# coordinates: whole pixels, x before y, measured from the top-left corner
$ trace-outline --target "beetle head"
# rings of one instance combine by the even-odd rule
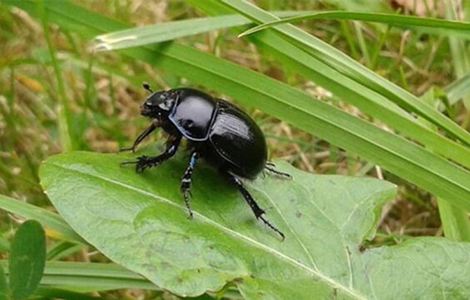
[[[174,90],[171,90],[155,92],[151,91],[149,87],[144,85],[144,87],[152,93],[145,101],[141,106],[141,115],[152,118],[160,119],[167,116],[171,111],[173,107],[177,101],[178,96],[178,92]]]

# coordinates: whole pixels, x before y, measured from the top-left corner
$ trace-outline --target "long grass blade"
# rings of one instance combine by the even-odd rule
[[[226,15],[216,17],[198,18],[186,20],[182,20],[137,27],[99,35],[95,39],[94,49],[98,51],[107,51],[128,48],[174,40],[176,39],[199,34],[216,30],[251,24],[251,20],[239,15]],[[290,16],[300,14],[297,12],[286,11],[282,12],[272,12],[277,16]]]
[[[74,291],[100,291],[129,288],[140,289],[159,290],[156,286],[141,276],[115,264],[111,263],[88,263],[52,261],[54,262],[47,262],[44,270],[44,274],[40,284],[43,286],[52,286]],[[7,266],[6,261],[0,261],[0,265]]]
[[[265,23],[249,29],[239,35],[239,37],[255,33],[255,32],[281,24],[298,22],[306,20],[349,20],[375,22],[406,28],[413,27],[420,27],[441,29],[442,33],[446,32],[457,33],[469,39],[470,27],[470,23],[466,22],[424,17],[410,16],[396,14],[380,13],[369,13],[345,11],[326,11],[324,12],[306,12],[296,16],[288,17],[278,20]]]
[[[46,227],[46,231],[49,235],[76,243],[86,243],[81,237],[77,235],[63,219],[59,215],[39,207],[2,195],[0,195],[0,209],[22,217],[26,219],[32,219],[36,220]]]

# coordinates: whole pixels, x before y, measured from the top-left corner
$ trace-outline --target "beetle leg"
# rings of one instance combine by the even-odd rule
[[[254,214],[257,219],[261,219],[263,222],[265,224],[270,228],[281,236],[282,240],[286,239],[285,238],[285,235],[278,229],[273,225],[266,219],[264,218],[263,214],[265,214],[265,211],[256,203],[254,199],[248,191],[244,186],[241,180],[235,176],[231,174],[230,173],[230,178],[233,184],[235,184],[240,192],[243,196],[246,202],[247,202]]]
[[[266,162],[265,169],[266,170],[270,173],[271,173],[279,177],[281,177],[287,179],[292,179],[292,177],[290,174],[276,170],[275,168],[275,164],[271,162]]]
[[[161,154],[153,157],[143,156],[138,157],[136,161],[126,161],[121,163],[121,165],[132,164],[136,164],[136,171],[141,174],[146,168],[154,167],[159,165],[170,158],[175,155],[176,152],[181,140],[181,136],[170,136],[167,141],[167,147],[165,151]]]
[[[185,171],[184,175],[182,176],[180,189],[183,194],[185,204],[189,214],[188,218],[193,218],[193,214],[190,206],[191,192],[192,174],[198,159],[198,153],[194,151],[195,152],[192,152],[189,164]]]
[[[159,127],[159,122],[156,120],[154,120],[149,127],[144,130],[136,139],[131,147],[128,147],[122,148],[119,150],[120,152],[125,151],[130,151],[135,152],[136,147],[152,132],[157,128]]]

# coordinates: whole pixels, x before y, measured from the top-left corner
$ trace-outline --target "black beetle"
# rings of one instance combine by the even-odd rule
[[[176,152],[182,138],[187,138],[191,154],[189,164],[181,180],[181,188],[186,206],[189,212],[189,217],[193,217],[189,201],[192,173],[199,157],[203,158],[228,178],[239,190],[257,218],[262,220],[265,224],[275,231],[284,239],[284,234],[263,217],[264,211],[258,205],[242,183],[241,178],[254,180],[261,171],[266,170],[283,177],[290,177],[289,175],[275,170],[273,164],[267,161],[267,148],[264,135],[252,118],[231,103],[221,99],[216,99],[198,90],[187,88],[180,88],[157,92],[153,92],[149,85],[144,83],[144,88],[151,93],[141,107],[141,114],[152,119],[152,124],[138,136],[131,147],[122,149],[122,151],[130,150],[134,152],[138,144],[157,128],[161,128],[169,134],[166,150],[162,154],[153,157],[141,156],[135,161],[127,161],[122,164],[136,164],[136,171],[140,173],[147,168],[156,166],[172,157]]]

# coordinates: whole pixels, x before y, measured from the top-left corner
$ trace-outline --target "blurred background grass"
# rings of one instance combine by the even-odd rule
[[[52,25],[53,20],[46,24],[15,8],[0,5],[0,193],[47,209],[54,210],[40,188],[37,172],[41,161],[53,154],[61,152],[64,147],[101,152],[115,152],[122,146],[130,144],[148,122],[139,116],[139,106],[146,95],[140,84],[144,81],[149,82],[155,90],[189,84],[185,80],[160,71],[140,62],[110,53],[95,56],[90,51],[90,42]],[[381,75],[419,96],[438,91],[455,80],[456,67],[450,54],[449,38],[406,30],[377,30],[381,26],[351,21],[309,21],[298,24],[306,30],[344,52]],[[370,176],[387,179],[399,184],[398,198],[386,208],[375,243],[380,244],[398,243],[409,236],[424,235],[443,235],[435,199],[428,193],[351,154],[256,110],[248,110],[266,134],[271,157],[283,159],[302,169],[319,174],[343,174],[353,176]],[[263,55],[246,39],[238,39],[231,30],[222,30],[184,39],[182,42],[284,81],[352,114],[361,115],[359,110],[338,100],[323,88],[302,78],[293,70],[281,68],[279,64]],[[183,1],[144,1],[134,0],[98,1],[86,0],[78,3],[96,12],[135,26],[196,17],[203,15]],[[445,13],[443,6],[418,5],[413,1],[377,1],[373,3],[358,0],[288,1],[257,0],[257,5],[268,10],[307,10],[344,9],[362,11],[385,11],[401,10],[408,14],[442,17]],[[7,244],[19,221],[13,216],[0,211],[0,246]],[[448,116],[466,129],[470,127],[470,113],[461,102],[444,111]],[[63,141],[57,119],[62,116],[56,109],[60,100],[69,109],[70,141]],[[68,260],[101,261],[106,260],[91,248],[68,256]],[[127,290],[108,294],[109,297],[140,299],[145,296],[139,292]],[[161,143],[161,132],[153,136],[148,143]],[[382,123],[376,122],[379,127],[387,128]]]

